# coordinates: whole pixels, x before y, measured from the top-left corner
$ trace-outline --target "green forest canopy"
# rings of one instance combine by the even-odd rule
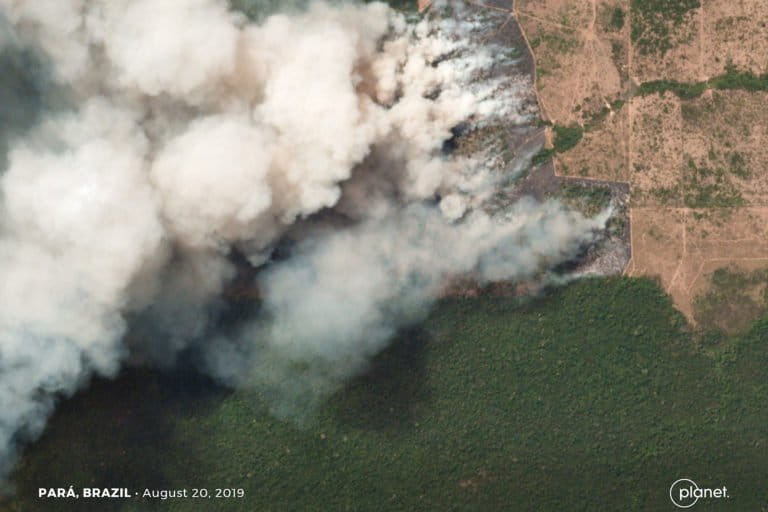
[[[726,485],[732,497],[729,510],[757,510],[768,501],[768,426],[768,346],[768,320],[760,321],[743,337],[705,336],[691,332],[666,295],[649,279],[585,279],[525,304],[515,299],[486,297],[443,301],[424,324],[402,333],[393,346],[378,357],[368,375],[355,380],[329,400],[313,420],[301,425],[271,417],[257,392],[227,392],[188,376],[166,376],[134,369],[115,382],[102,382],[62,405],[42,439],[28,448],[16,475],[19,499],[10,503],[10,510],[87,510],[86,502],[37,503],[34,498],[38,486],[80,485],[167,488],[204,486],[246,488],[246,502],[233,499],[217,502],[218,510],[538,510],[629,510],[659,510],[668,505],[666,491],[672,481],[685,475],[703,485]],[[171,502],[116,501],[95,503],[93,510],[200,510],[193,499]]]

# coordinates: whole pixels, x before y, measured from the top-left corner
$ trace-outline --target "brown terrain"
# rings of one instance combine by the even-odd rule
[[[650,24],[662,19],[662,42],[632,44],[633,15],[640,17],[639,25],[646,23],[642,13],[634,13],[629,0],[465,0],[470,4],[494,14],[501,28],[491,37],[528,49],[525,56],[536,83],[536,97],[544,120],[556,126],[581,126],[583,135],[575,147],[557,152],[551,164],[539,165],[513,192],[543,198],[559,194],[564,186],[603,187],[610,190],[613,203],[628,211],[626,235],[631,251],[608,250],[588,257],[583,272],[607,273],[618,270],[630,275],[656,278],[692,325],[734,332],[747,327],[765,308],[768,295],[768,147],[768,93],[733,90],[707,90],[695,99],[683,99],[672,93],[640,95],[640,84],[661,79],[694,84],[725,73],[729,65],[756,74],[768,73],[768,0],[679,0],[692,6],[677,19],[653,12]],[[535,145],[544,137],[551,147],[554,136],[550,128],[530,140]]]
[[[512,15],[520,24],[534,57],[538,98],[545,119],[561,126],[577,124],[584,128],[583,138],[574,148],[557,154],[554,161],[557,175],[628,183],[630,189],[631,259],[625,270],[628,275],[657,277],[678,308],[693,324],[701,323],[705,311],[727,310],[735,290],[728,291],[724,271],[735,284],[750,276],[752,292],[739,295],[764,308],[765,283],[755,283],[768,266],[768,93],[731,90],[707,90],[699,98],[682,100],[670,92],[642,96],[634,94],[640,83],[655,80],[698,82],[723,73],[729,64],[754,73],[768,72],[768,0],[703,0],[670,29],[669,47],[660,51],[634,48],[630,32],[633,14],[629,0],[517,0]],[[749,324],[748,320],[736,314],[720,319],[719,327],[729,332]]]

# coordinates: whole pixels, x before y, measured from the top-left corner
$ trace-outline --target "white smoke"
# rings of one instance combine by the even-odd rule
[[[457,3],[455,19],[408,22],[381,2],[366,5],[311,3],[304,11],[268,16],[257,25],[229,9],[225,0],[0,0],[0,51],[33,50],[46,65],[68,107],[50,111],[34,129],[12,139],[0,188],[0,479],[9,472],[19,443],[39,435],[57,397],[75,392],[93,375],[115,375],[124,359],[137,355],[168,364],[189,347],[201,353],[206,370],[232,385],[256,385],[273,394],[279,410],[297,396],[321,397],[365,366],[399,328],[422,318],[450,275],[465,274],[484,281],[530,276],[573,255],[605,224],[605,218],[587,219],[554,203],[519,202],[501,214],[488,213],[484,205],[504,177],[477,158],[448,157],[442,149],[457,124],[524,123],[534,112],[525,100],[531,84],[525,77],[491,78],[497,50],[470,43],[484,27]],[[216,317],[239,264],[255,271],[261,298],[248,321],[222,327]],[[240,254],[250,263],[233,261]]]
[[[605,224],[605,215],[591,220],[567,212],[556,202],[538,203],[523,199],[507,212],[507,219],[495,220],[480,212],[473,212],[461,223],[453,223],[436,209],[416,204],[370,219],[349,229],[336,230],[321,237],[305,239],[286,262],[269,267],[260,279],[265,295],[262,314],[228,338],[219,337],[206,345],[209,363],[213,373],[236,385],[254,385],[280,398],[276,403],[278,414],[300,415],[315,399],[332,390],[345,378],[364,369],[369,358],[381,350],[399,328],[422,319],[449,276],[470,273],[480,282],[531,276],[548,264],[561,261],[574,253],[584,241],[585,235]]]

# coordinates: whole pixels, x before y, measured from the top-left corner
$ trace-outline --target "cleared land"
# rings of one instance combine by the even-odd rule
[[[563,125],[574,123],[583,123],[620,96],[625,86],[622,79],[627,72],[615,64],[620,49],[614,49],[614,41],[621,46],[622,34],[627,30],[622,19],[621,27],[605,28],[605,17],[610,15],[593,3],[568,0],[554,0],[546,2],[528,0],[516,2],[515,12],[525,31],[537,63],[537,84],[545,113],[552,122]]]
[[[717,294],[712,276],[720,267],[752,279],[755,266],[768,259],[764,216],[768,203],[768,119],[768,36],[768,0],[729,2],[722,0],[613,0],[585,2],[578,0],[518,1],[517,16],[529,38],[539,72],[538,93],[546,115],[557,126],[580,126],[583,136],[571,149],[553,152],[557,174],[626,182],[630,184],[633,259],[626,271],[631,275],[657,277],[690,322],[697,324],[703,316],[696,311],[706,296],[711,304],[717,297],[723,310],[731,308],[729,294]],[[742,320],[734,319],[731,326],[720,321],[721,328],[732,333],[734,324],[744,328]],[[592,18],[574,15],[591,5]],[[569,22],[564,24],[562,13],[570,13]],[[604,48],[612,49],[607,61]],[[580,42],[565,45],[562,40]]]
[[[741,69],[748,70],[756,74],[768,73],[768,9],[768,1],[764,0],[735,1],[731,0],[703,0],[704,21],[702,27],[703,33],[701,38],[703,43],[704,68],[703,75],[714,76],[724,72],[729,62]]]

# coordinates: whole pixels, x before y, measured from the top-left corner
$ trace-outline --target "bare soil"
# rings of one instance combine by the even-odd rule
[[[722,74],[729,62],[741,69],[749,70],[756,74],[768,73],[768,0],[703,0],[704,21],[702,25],[702,39],[704,62],[704,74],[709,77]]]
[[[664,53],[646,53],[634,48],[630,37],[631,17],[629,0],[519,0],[515,14],[531,44],[538,72],[537,84],[539,100],[548,119],[562,125],[577,123],[586,129],[578,146],[555,157],[553,175],[626,182],[630,191],[631,259],[626,271],[629,275],[657,277],[686,317],[695,324],[695,303],[711,291],[712,273],[720,267],[748,271],[768,262],[768,94],[739,91],[708,91],[696,100],[682,100],[671,93],[641,97],[630,94],[640,82],[655,80],[698,82],[723,73],[728,65],[758,73],[768,73],[768,0],[705,0],[674,30],[672,47]],[[531,176],[530,188],[546,190],[555,186],[552,175]],[[622,28],[617,27],[610,14],[619,7],[626,14]]]

